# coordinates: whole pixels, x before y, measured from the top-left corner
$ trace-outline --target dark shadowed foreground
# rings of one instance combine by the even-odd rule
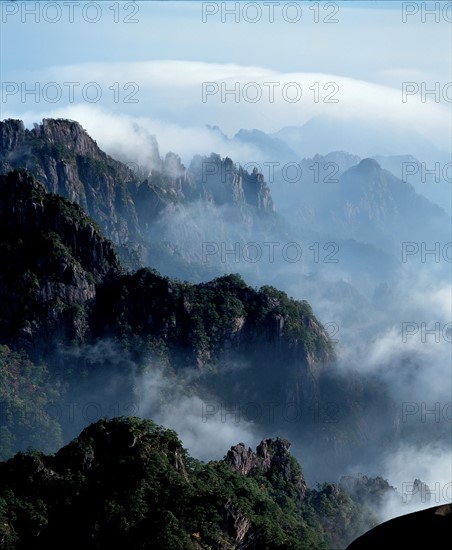
[[[403,542],[403,547],[412,549],[421,548],[439,548],[444,546],[450,538],[452,523],[452,505],[448,504],[430,508],[395,518],[377,526],[360,537],[348,546],[347,550],[357,550],[380,549],[396,541]]]

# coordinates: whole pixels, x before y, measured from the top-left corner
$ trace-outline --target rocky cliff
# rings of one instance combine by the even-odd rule
[[[279,398],[295,400],[300,404],[307,398],[312,399],[318,392],[318,374],[323,363],[333,358],[333,349],[327,333],[315,317],[308,303],[291,300],[286,294],[271,287],[251,288],[237,275],[229,275],[198,286],[171,280],[150,269],[142,269],[133,274],[124,274],[111,242],[102,237],[94,221],[86,216],[78,205],[47,191],[26,171],[16,171],[0,178],[0,226],[2,233],[0,244],[0,295],[1,299],[0,342],[16,349],[24,347],[34,360],[48,359],[60,347],[90,344],[113,339],[125,350],[132,351],[139,365],[154,352],[174,369],[196,368],[213,373],[213,380],[204,380],[225,397],[239,398],[229,366],[239,363],[247,364],[240,376],[247,388],[239,397],[265,399],[277,389]],[[289,379],[293,387],[289,395],[284,389]]]
[[[46,193],[42,185],[25,171],[16,171],[0,178],[0,342],[31,348],[52,349],[58,340],[63,343],[82,339],[87,329],[88,312],[95,299],[97,285],[118,276],[121,270],[118,259],[112,245],[102,237],[94,221],[89,219],[78,206],[57,195]]]
[[[44,119],[42,124],[35,124],[33,129],[27,130],[21,120],[8,119],[0,123],[0,173],[5,174],[14,169],[24,168],[31,172],[49,192],[56,193],[80,205],[99,225],[103,233],[117,245],[126,245],[136,250],[140,246],[149,246],[147,239],[151,225],[165,209],[175,203],[183,205],[201,199],[219,206],[229,204],[239,208],[250,207],[253,212],[273,212],[274,208],[270,192],[261,175],[255,171],[250,174],[245,170],[234,165],[232,159],[222,159],[217,155],[195,158],[187,171],[176,154],[168,153],[164,159],[160,158],[156,143],[151,155],[154,159],[152,173],[144,179],[135,171],[104,153],[78,122],[62,119]]]
[[[193,200],[201,198],[212,201],[219,206],[226,204],[247,204],[255,207],[262,212],[274,212],[274,206],[269,189],[264,180],[263,175],[259,173],[255,166],[250,173],[241,167],[237,167],[231,158],[222,159],[219,155],[213,153],[208,157],[195,156],[187,172],[188,177],[183,186],[184,193]]]
[[[58,194],[80,205],[99,225],[103,233],[118,244],[125,244],[132,235],[136,235],[138,231],[138,223],[129,188],[136,183],[136,177],[128,167],[105,154],[85,131],[78,122],[66,120],[44,119],[41,125],[35,124],[32,130],[25,129],[22,120],[7,120],[0,123],[1,147],[2,154],[0,160],[2,174],[16,168],[26,168],[50,192]]]
[[[262,475],[268,479],[272,479],[273,476],[279,476],[285,484],[282,490],[290,494],[294,492],[298,501],[302,502],[305,496],[307,487],[299,465],[294,461],[289,452],[290,444],[288,440],[284,439],[276,438],[276,440],[268,439],[262,441],[258,446],[255,453],[249,448],[242,443],[232,447],[228,452],[224,460],[226,464],[230,465],[232,469],[240,474],[252,477],[258,475]]]
[[[318,379],[323,363],[334,358],[334,351],[325,330],[313,314],[308,303],[290,300],[286,294],[271,287],[263,287],[258,290],[248,287],[238,275],[228,275],[203,284],[195,285],[173,281],[146,268],[131,275],[124,275],[99,289],[93,312],[93,325],[95,338],[134,338],[146,344],[143,349],[158,349],[178,371],[188,367],[197,367],[207,390],[217,392],[224,400],[265,402],[277,399],[282,403],[295,402],[299,407],[307,399],[313,400],[318,395]],[[238,379],[234,373],[235,365],[240,365]],[[289,379],[292,386],[291,391],[286,391]]]

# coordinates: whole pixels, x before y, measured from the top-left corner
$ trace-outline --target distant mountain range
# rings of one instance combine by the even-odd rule
[[[379,124],[372,121],[355,123],[349,120],[345,122],[325,116],[312,118],[302,126],[289,126],[271,134],[256,129],[248,130],[242,129],[229,139],[217,128],[210,128],[227,144],[236,145],[247,144],[247,151],[254,151],[254,158],[238,159],[242,162],[255,162],[263,166],[267,180],[270,172],[270,164],[274,165],[273,169],[278,172],[285,164],[311,160],[316,163],[315,155],[323,157],[337,166],[336,176],[357,163],[350,164],[347,152],[352,153],[360,160],[367,157],[375,158],[384,169],[415,187],[416,191],[438,205],[451,215],[452,159],[450,152],[440,150],[427,140],[411,130],[398,127],[388,128],[386,124]],[[299,181],[306,179],[309,174],[303,171],[303,176]],[[293,171],[290,177],[295,178],[297,174]],[[329,170],[331,175],[335,170]]]
[[[393,449],[403,428],[398,420],[398,407],[387,381],[358,369],[339,370],[333,334],[340,333],[342,350],[354,339],[366,344],[389,311],[395,319],[403,299],[398,279],[407,274],[399,256],[402,241],[450,240],[450,215],[417,193],[414,185],[395,176],[401,159],[380,158],[393,172],[383,168],[377,160],[339,151],[297,160],[304,177],[292,182],[281,167],[268,178],[251,164],[245,167],[217,154],[194,157],[187,168],[175,152],[160,158],[156,139],[153,146],[153,169],[148,175],[106,155],[76,121],[46,119],[28,131],[20,120],[1,122],[0,189],[0,367],[1,383],[0,456],[4,459],[38,441],[50,453],[85,427],[88,419],[51,417],[52,407],[63,410],[65,403],[94,402],[104,411],[113,402],[142,404],[142,411],[159,413],[183,402],[199,408],[209,402],[215,410],[238,411],[245,406],[274,406],[275,415],[241,418],[248,429],[295,440],[294,448],[310,450],[305,462],[324,477],[338,477],[355,458],[372,465],[377,448]],[[93,451],[87,442],[112,434],[100,445],[102,458],[118,429],[128,441],[148,429],[131,420],[133,427],[99,423],[56,459],[22,454],[0,468],[19,478],[22,463],[44,491],[23,516],[25,526],[36,519],[43,497],[56,515],[58,506],[46,492],[55,480],[89,496],[90,487],[82,479]],[[220,500],[214,527],[178,525],[178,531],[195,549],[223,539],[232,545],[253,538],[260,520],[247,514],[249,500],[237,505]],[[343,490],[331,484],[311,493],[314,508],[322,511],[318,548],[348,543],[363,527],[347,527],[334,539],[337,509],[355,510]],[[300,511],[295,503],[308,494],[302,478],[285,468],[269,481],[279,489],[265,505],[279,515],[276,505]],[[240,132],[233,139],[260,149],[264,158],[290,159],[295,150],[281,140],[258,131]],[[24,507],[28,488],[15,499],[10,494],[0,533],[9,545],[28,536],[14,518]],[[226,464],[241,475],[272,464],[240,444],[232,449]],[[30,532],[51,542],[60,528],[43,514]],[[249,255],[252,243],[255,250],[273,244],[277,254],[255,262]],[[292,262],[287,253],[287,245],[301,248],[303,262]],[[273,492],[267,481],[248,487],[254,498],[262,490]],[[194,414],[188,406],[184,414],[204,423],[200,410]],[[364,492],[388,486],[360,482]],[[279,535],[283,520],[265,533]],[[361,331],[348,340],[342,334],[356,328]],[[173,463],[161,468],[173,479]],[[113,497],[109,513],[98,516],[112,522]],[[295,407],[296,421],[288,420],[287,411]],[[327,312],[320,321],[315,304]],[[333,510],[325,511],[324,502],[334,501]],[[277,492],[289,480],[289,493]],[[89,524],[80,537],[92,536]],[[284,450],[284,460],[298,472]],[[304,299],[293,300],[284,290]],[[160,513],[173,514],[171,506]]]

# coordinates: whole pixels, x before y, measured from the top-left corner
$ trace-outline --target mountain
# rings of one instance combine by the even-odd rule
[[[60,196],[48,193],[28,172],[21,170],[0,177],[0,226],[2,233],[0,244],[0,344],[14,350],[24,349],[34,363],[46,363],[54,378],[55,389],[60,385],[74,395],[102,375],[121,376],[122,386],[116,391],[128,393],[132,399],[137,369],[164,364],[173,373],[199,370],[213,393],[215,387],[219,396],[240,400],[245,397],[263,399],[278,387],[283,391],[288,376],[296,383],[297,391],[289,394],[300,403],[317,394],[318,377],[324,363],[333,359],[334,352],[328,336],[307,302],[295,301],[273,287],[251,288],[237,275],[224,276],[207,283],[195,285],[169,279],[150,269],[141,269],[133,274],[125,273],[111,243],[102,236],[94,221],[77,205]],[[248,380],[246,391],[236,388],[227,366],[239,362],[247,365],[240,373],[241,380]],[[92,351],[94,347],[109,342],[110,351],[96,358]],[[5,363],[6,375],[13,378],[14,363]],[[9,430],[9,415],[4,415],[4,426]]]
[[[311,355],[315,360],[316,350],[328,350],[328,337],[313,315],[309,304],[292,301],[285,294],[268,287],[257,291],[249,287],[237,276],[226,276],[205,284],[193,285],[170,280],[149,269],[143,269],[133,274],[121,274],[122,269],[111,243],[101,236],[95,224],[76,204],[54,194],[50,194],[26,171],[16,171],[0,178],[0,207],[2,236],[0,281],[2,304],[1,340],[13,345],[24,331],[37,343],[52,338],[65,326],[69,331],[62,340],[85,339],[85,331],[77,332],[75,319],[86,306],[91,313],[82,314],[84,329],[95,335],[122,335],[126,326],[137,335],[160,337],[165,334],[165,342],[193,349],[200,365],[203,353],[207,359],[223,347],[226,340],[240,346],[252,346],[248,338],[259,338],[262,330],[263,340],[286,342],[294,357]],[[190,336],[191,324],[200,323],[196,336]],[[63,320],[74,309],[69,325],[74,329],[70,331]],[[7,262],[7,256],[13,253],[16,262]],[[209,302],[210,310],[202,307]],[[325,351],[326,358],[331,351]]]
[[[323,115],[310,118],[303,126],[288,126],[271,135],[283,141],[297,153],[299,157],[311,157],[317,154],[325,155],[332,151],[342,150],[351,151],[363,158],[379,155],[403,155],[410,154],[423,161],[431,163],[439,160],[445,154],[431,142],[416,132],[413,128],[396,125],[389,125],[385,122],[348,117],[344,120],[332,116]]]
[[[157,425],[151,421],[131,417],[99,421],[84,429],[79,436],[51,457],[36,451],[28,451],[0,464],[0,541],[4,549],[65,548],[109,548],[113,545],[130,548],[199,549],[290,549],[309,550],[343,547],[352,538],[375,523],[368,510],[356,505],[338,485],[328,484],[315,490],[307,489],[299,463],[289,453],[290,442],[279,439],[262,441],[255,453],[241,444],[231,448],[225,459],[205,464],[190,457],[175,432]]]
[[[201,200],[220,206],[228,204],[240,215],[241,209],[245,209],[248,217],[257,217],[259,212],[273,212],[274,208],[270,192],[262,176],[255,171],[248,172],[236,166],[231,159],[221,159],[217,154],[206,157],[195,157],[187,171],[176,154],[168,153],[164,159],[160,158],[157,143],[152,141],[150,155],[153,167],[152,173],[144,179],[140,179],[143,175],[105,154],[96,143],[77,122],[63,119],[45,119],[31,130],[25,129],[22,121],[9,119],[0,123],[1,148],[0,161],[0,173],[5,174],[14,169],[26,168],[50,192],[59,194],[80,205],[98,224],[102,232],[117,245],[122,258],[136,268],[140,261],[130,253],[130,249],[137,253],[145,249],[144,254],[158,254],[161,246],[152,239],[150,228],[163,212],[176,206],[182,209],[192,203]]]
[[[66,389],[65,400],[80,401],[80,394],[108,409],[113,397],[121,395],[121,402],[136,401],[136,373],[162,368],[193,393],[222,406],[242,407],[254,402],[261,411],[270,404],[277,412],[276,420],[263,413],[251,420],[283,436],[308,441],[313,456],[320,448],[322,456],[312,466],[323,475],[338,476],[351,456],[359,451],[372,458],[367,432],[377,441],[383,434],[372,418],[372,411],[383,406],[389,441],[396,435],[395,408],[385,384],[379,384],[360,375],[343,377],[326,367],[334,358],[328,333],[314,315],[307,301],[295,301],[275,288],[283,282],[287,289],[294,285],[298,296],[304,286],[316,290],[315,296],[322,302],[325,292],[312,277],[300,273],[300,264],[289,264],[284,257],[274,262],[247,262],[256,287],[272,277],[275,287],[264,284],[259,290],[246,285],[223,260],[223,251],[243,242],[288,243],[300,238],[275,215],[271,194],[261,174],[236,167],[231,159],[217,156],[195,157],[187,170],[174,153],[161,160],[162,168],[140,184],[128,186],[141,237],[147,248],[142,255],[148,265],[166,269],[179,277],[199,273],[199,280],[206,281],[210,267],[202,256],[202,243],[217,244],[217,262],[210,283],[188,284],[161,275],[150,268],[124,274],[124,263],[111,258],[112,277],[91,273],[92,267],[80,258],[69,235],[60,232],[50,210],[43,210],[40,222],[24,235],[21,271],[2,263],[5,294],[21,298],[6,300],[1,344],[15,352],[22,346],[34,364],[46,364],[53,377]],[[380,265],[383,256],[377,249],[337,240],[348,258],[358,249],[361,260],[350,265],[359,274],[370,257],[374,268],[369,293],[388,279]],[[345,315],[357,298],[350,285],[331,285],[330,299],[337,300]],[[13,216],[14,205],[7,205],[4,222],[11,225],[5,256],[19,246],[12,236],[24,230]],[[51,238],[57,246],[61,264],[48,262],[48,250],[43,246]],[[75,144],[87,137],[80,128],[67,121],[57,121],[56,127],[73,128]],[[65,439],[84,426],[83,418],[76,422],[61,424]],[[320,240],[322,259],[312,262],[319,277],[331,266],[324,264],[324,244]],[[62,210],[64,199],[50,198],[38,184],[41,203],[56,201]],[[33,283],[26,292],[13,286],[21,281],[25,272]],[[110,397],[101,393],[102,377],[107,376],[113,387]],[[22,188],[24,173],[18,171],[8,177]],[[33,211],[33,193],[24,190],[24,204]],[[287,408],[294,407],[297,420],[288,422],[285,416]],[[76,240],[87,251],[91,245],[80,233]],[[341,422],[336,422],[335,404],[340,402]],[[347,264],[338,263],[336,273],[342,277]],[[303,242],[303,261],[311,251]],[[34,237],[39,235],[43,243],[35,248]],[[160,398],[152,394],[150,410]],[[10,149],[15,149],[15,139],[9,137]],[[57,233],[57,237],[46,237],[46,231]],[[96,225],[92,219],[78,225]],[[319,241],[311,229],[307,236]],[[321,438],[318,433],[319,417],[322,424]],[[72,207],[76,218],[82,210]],[[82,182],[85,187],[91,185],[89,179]],[[81,152],[76,163],[84,159]],[[4,128],[15,126],[9,121]]]
[[[112,244],[103,237],[94,221],[88,217],[79,206],[57,195],[46,193],[43,187],[27,171],[16,171],[0,177],[0,294],[1,298],[0,319],[0,342],[28,348],[38,346],[44,354],[52,350],[58,341],[83,340],[87,327],[86,312],[95,299],[97,285],[119,276],[121,269],[118,258]]]
[[[313,493],[288,456],[288,440],[314,480],[335,479],[354,463],[376,472],[381,448],[396,453],[403,425],[391,378],[370,372],[364,352],[363,366],[356,361],[354,345],[369,351],[388,326],[380,324],[386,313],[405,315],[394,266],[399,239],[447,238],[448,219],[442,211],[415,193],[412,187],[381,168],[375,160],[339,153],[314,159],[319,173],[331,162],[339,167],[337,182],[309,190],[316,173],[305,163],[310,183],[295,184],[292,203],[285,204],[293,219],[285,220],[274,210],[273,197],[262,173],[236,166],[230,157],[195,157],[187,169],[174,152],[155,159],[154,171],[142,177],[102,153],[76,122],[48,121],[30,131],[9,120],[2,127],[4,175],[0,176],[0,456],[4,459],[32,444],[51,454],[96,418],[139,414],[190,434],[196,450],[215,457],[214,444],[236,431],[264,439],[254,452],[243,444],[233,447],[222,465],[245,478],[263,477],[256,494],[275,481],[278,506],[288,514],[297,534],[300,506],[310,506],[302,529],[308,529],[315,510],[322,509],[322,518],[315,525],[316,541],[337,549],[362,532],[342,510],[350,510],[348,493],[330,482]],[[228,543],[256,538],[248,512],[257,502],[238,509],[232,501],[203,523],[213,525],[225,508]],[[5,525],[24,523],[30,532],[45,525],[45,499],[39,498],[33,510],[24,505],[29,487],[17,503],[8,491],[2,498],[13,504]],[[264,244],[302,244],[303,262],[293,264],[288,257],[255,262],[244,255],[243,243]],[[141,259],[154,268],[131,269],[116,253],[127,248],[142,249]],[[175,545],[200,532],[199,546],[220,541],[217,531],[185,531],[186,524],[177,533]],[[394,372],[400,364],[410,382],[423,365],[411,357],[402,366],[397,354],[387,362]],[[284,548],[284,524],[262,527],[265,538]],[[255,277],[242,280],[236,257],[229,262],[232,244]],[[211,278],[201,246],[216,247],[217,261]],[[387,487],[378,480],[363,483],[358,493],[383,493]],[[76,202],[49,192],[49,181],[61,184],[65,195],[74,190]],[[72,165],[67,179],[52,175],[53,166]],[[222,483],[208,478],[209,491],[227,492]],[[167,267],[171,258],[175,278],[160,274],[155,267]],[[367,277],[365,297],[355,290],[363,273]],[[342,355],[338,363],[332,337],[339,335]],[[315,316],[306,296],[322,310],[323,323]],[[171,525],[173,509],[164,507],[163,519]],[[73,492],[88,490],[79,471],[73,474],[82,483]],[[14,546],[14,532],[8,526],[5,541]],[[197,284],[180,280],[186,274],[198,276]],[[38,176],[22,168],[10,169],[28,162]],[[108,501],[109,511],[120,508],[114,497]],[[92,204],[78,204],[91,192]],[[114,242],[105,238],[99,219]],[[340,261],[329,266],[330,253]],[[124,514],[121,508],[109,526]],[[45,148],[38,149],[43,131]],[[122,537],[130,525],[122,524]],[[90,446],[83,437],[81,448]]]
[[[286,271],[296,267],[300,276],[298,261],[292,267],[284,256],[284,244],[295,242],[302,251],[302,275],[328,272],[327,277],[351,282],[370,299],[381,284],[393,285],[395,277],[394,262],[398,262],[401,242],[445,238],[450,218],[414,193],[413,187],[379,168],[375,173],[363,170],[356,155],[340,152],[299,160],[300,176],[292,182],[293,173],[283,166],[264,176],[257,168],[245,170],[228,157],[223,158],[213,153],[209,156],[195,156],[187,169],[174,152],[160,158],[156,140],[149,142],[153,168],[147,176],[113,159],[100,150],[79,124],[73,121],[46,119],[31,130],[25,129],[21,121],[7,120],[0,124],[2,144],[0,163],[3,174],[13,168],[27,167],[46,188],[78,203],[96,222],[105,236],[113,241],[124,266],[131,270],[149,264],[166,275],[199,282],[236,270],[259,285],[270,279],[286,278]],[[237,138],[265,143],[270,160],[289,151],[276,139],[254,130],[240,132]],[[279,247],[276,260],[270,259],[265,243],[277,243]],[[414,232],[408,229],[414,223],[413,208],[417,209],[422,223]],[[258,262],[248,258],[248,243],[257,248]]]
[[[134,174],[128,167],[106,155],[76,121],[44,119],[41,125],[35,124],[32,130],[25,129],[23,121],[10,119],[0,123],[1,149],[1,172],[5,174],[13,169],[24,168],[33,173],[35,177],[49,192],[56,193],[80,205],[99,225],[103,233],[118,244],[125,244],[131,235],[135,235],[138,230],[138,222],[131,199],[130,188],[136,181]]]
[[[110,402],[141,402],[144,410],[152,410],[171,402],[172,395],[162,396],[151,386],[137,398],[137,377],[168,377],[181,386],[180,393],[192,392],[217,406],[248,410],[248,403],[262,411],[270,404],[275,413],[257,415],[253,422],[272,432],[279,430],[283,436],[303,437],[312,452],[321,449],[322,459],[317,460],[317,468],[336,476],[353,452],[372,452],[366,433],[374,433],[377,441],[382,431],[373,428],[372,410],[384,405],[384,419],[391,427],[391,438],[397,434],[393,419],[396,411],[385,386],[358,374],[345,380],[334,369],[334,351],[329,335],[306,301],[296,301],[270,285],[252,289],[237,275],[227,275],[197,285],[170,279],[149,268],[125,274],[111,243],[101,236],[94,222],[74,203],[48,192],[27,172],[16,171],[0,178],[0,204],[2,230],[0,274],[0,293],[2,297],[0,341],[6,358],[4,365],[6,380],[17,380],[24,387],[34,383],[38,394],[48,396],[41,401],[43,427],[50,422],[48,410],[68,402],[94,402],[102,410],[111,411]],[[27,404],[19,402],[8,391],[4,399],[10,413],[4,415],[2,427],[10,442],[5,448],[6,456],[33,436],[32,424],[26,422],[21,436],[15,439],[16,424],[12,412],[27,416]],[[59,417],[54,428],[61,430],[65,439],[84,426],[85,418]],[[43,368],[41,378],[33,382],[29,369],[24,371],[23,380],[18,374],[18,366],[28,360]],[[13,358],[20,349],[26,350],[25,358]],[[111,390],[104,394],[105,379],[109,380]],[[296,414],[294,420],[287,422],[287,412]],[[319,421],[323,424],[320,438],[318,429]],[[38,398],[31,392],[31,403]],[[250,421],[248,411],[243,420]],[[7,261],[13,255],[16,262]]]
[[[279,166],[284,165],[285,163],[297,161],[299,159],[299,155],[294,151],[282,140],[271,136],[259,130],[255,129],[249,130],[242,129],[233,136],[233,142],[247,144],[253,146],[259,153],[259,158],[253,160],[257,162],[263,159],[268,162],[277,162]]]
[[[422,162],[410,155],[388,156],[378,156],[374,158],[380,165],[384,169],[388,170],[397,177],[407,182],[413,186],[417,193],[425,197],[446,211],[449,216],[452,215],[452,167],[451,158],[445,154],[438,157],[435,162]]]
[[[390,172],[384,169],[373,159],[363,159],[356,165],[335,176],[334,180],[314,182],[313,177],[294,188],[292,195],[292,205],[285,208],[284,212],[297,212],[301,229],[307,227],[312,230],[334,235],[342,239],[353,239],[359,242],[371,244],[392,255],[399,256],[402,242],[437,240],[447,242],[450,218],[443,209],[417,194],[412,185],[397,178]],[[319,165],[321,171],[325,162],[323,158]]]

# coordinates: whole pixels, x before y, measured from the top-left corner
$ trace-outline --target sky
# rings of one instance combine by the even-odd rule
[[[157,137],[162,149],[190,155],[197,146],[207,148],[204,125],[218,126],[230,138],[242,128],[274,133],[286,126],[301,126],[310,119],[319,115],[341,119],[356,127],[362,121],[384,122],[425,138],[441,151],[450,151],[452,139],[452,70],[451,35],[452,7],[438,8],[439,3],[390,2],[112,2],[1,2],[1,69],[2,85],[1,118],[21,118],[29,126],[45,117],[61,117],[79,120],[100,145],[107,148],[123,134],[138,125]]]

